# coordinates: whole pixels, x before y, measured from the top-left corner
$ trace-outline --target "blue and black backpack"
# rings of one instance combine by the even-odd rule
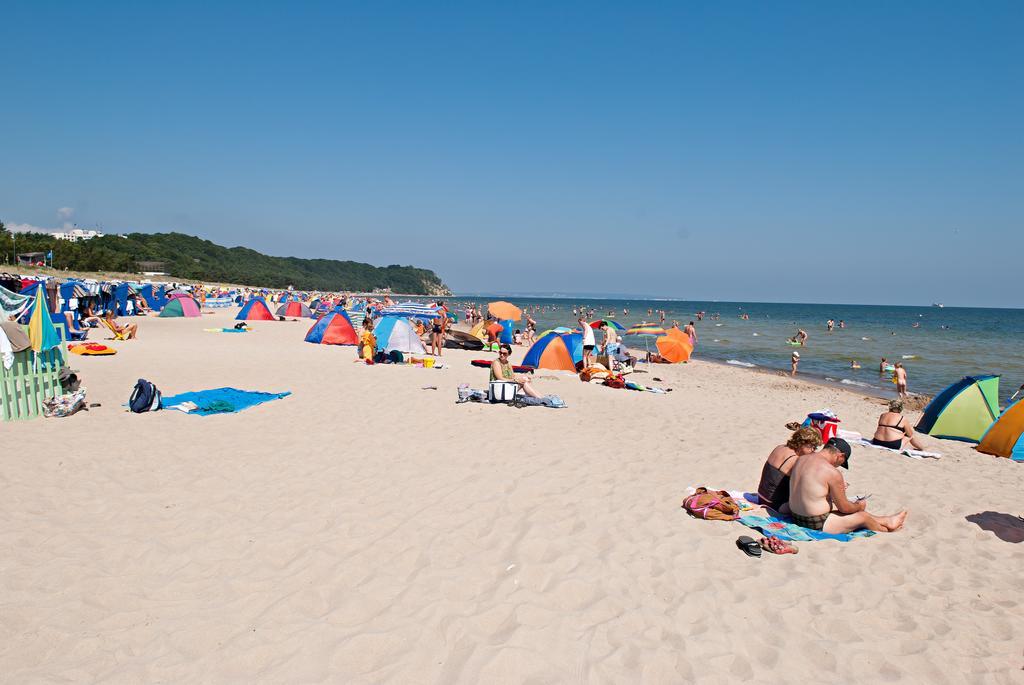
[[[128,405],[131,412],[136,413],[140,413],[150,411],[155,411],[161,409],[161,394],[154,384],[144,379],[139,379],[130,397]]]

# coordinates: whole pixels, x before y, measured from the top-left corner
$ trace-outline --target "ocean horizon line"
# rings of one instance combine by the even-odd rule
[[[450,299],[471,298],[508,298],[571,300],[575,299],[596,301],[607,300],[634,300],[727,305],[731,304],[750,305],[791,305],[814,306],[848,306],[890,308],[976,309],[1018,311],[1024,309],[1024,304],[1020,307],[1006,307],[979,305],[945,305],[937,306],[933,303],[925,304],[908,304],[849,302],[821,302],[770,300],[720,300],[705,298],[686,298],[644,295],[577,293],[475,292],[458,292],[446,297]]]

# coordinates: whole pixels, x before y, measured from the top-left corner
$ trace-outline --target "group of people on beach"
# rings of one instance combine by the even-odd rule
[[[784,515],[788,515],[796,525],[833,534],[847,533],[863,529],[879,532],[893,532],[903,527],[908,513],[904,510],[892,515],[880,515],[867,512],[867,497],[850,499],[846,492],[847,485],[841,468],[849,470],[852,451],[850,444],[842,438],[834,437],[823,443],[819,428],[804,425],[794,431],[786,443],[773,449],[762,467],[757,493],[761,503]],[[901,450],[908,447],[924,449],[902,413],[904,408],[902,400],[894,399],[879,417],[871,443],[890,449]]]

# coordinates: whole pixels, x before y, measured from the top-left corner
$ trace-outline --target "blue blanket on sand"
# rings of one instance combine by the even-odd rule
[[[771,516],[741,515],[738,520],[742,524],[748,527],[759,530],[766,535],[771,535],[789,541],[837,540],[841,542],[846,542],[853,539],[874,536],[874,532],[867,530],[860,530],[847,534],[832,534],[801,527],[787,519]]]
[[[274,393],[241,390],[228,387],[191,392],[187,392],[172,396],[163,396],[161,404],[166,408],[186,402],[194,402],[198,408],[187,413],[204,416],[221,413],[234,413],[262,403],[283,398],[291,394],[290,392]]]

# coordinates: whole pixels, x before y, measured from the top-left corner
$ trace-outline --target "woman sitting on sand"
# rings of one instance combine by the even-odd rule
[[[876,445],[900,451],[908,445],[918,450],[923,450],[922,446],[914,436],[913,428],[902,414],[904,406],[902,399],[895,399],[889,402],[888,410],[880,415],[872,443]]]
[[[757,492],[760,502],[778,511],[788,503],[790,491],[790,473],[798,457],[814,452],[823,444],[820,432],[815,428],[808,426],[796,429],[785,444],[775,447],[768,457],[763,467]]]
[[[532,386],[529,381],[523,376],[514,374],[512,366],[509,360],[512,350],[510,345],[503,343],[499,349],[499,357],[491,364],[490,371],[490,381],[511,381],[517,383],[523,392],[528,396],[536,398],[542,397]]]

